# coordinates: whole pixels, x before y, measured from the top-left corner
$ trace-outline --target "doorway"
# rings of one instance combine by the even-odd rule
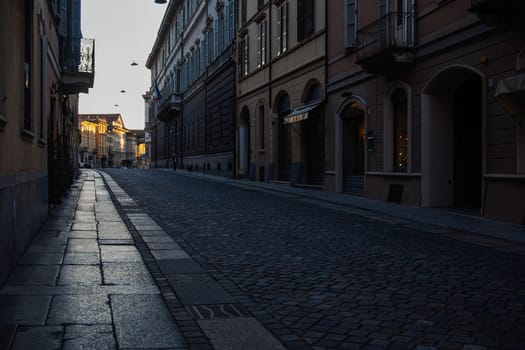
[[[364,154],[365,150],[364,139],[365,134],[364,127],[364,110],[362,106],[356,102],[354,102],[344,109],[342,114],[343,144],[343,192],[361,195],[364,193],[364,180],[365,158]]]
[[[483,111],[484,97],[483,80],[481,74],[469,66],[453,66],[443,69],[434,76],[423,90],[422,97],[422,205],[429,207],[448,207],[479,214],[482,206],[483,170]]]

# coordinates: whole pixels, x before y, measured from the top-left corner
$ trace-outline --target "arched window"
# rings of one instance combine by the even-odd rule
[[[402,82],[398,82],[389,89],[384,99],[384,143],[383,147],[384,149],[383,170],[386,172],[411,172],[411,108],[411,91],[409,86]]]
[[[407,97],[405,91],[401,89],[397,89],[391,96],[392,111],[393,139],[392,152],[393,150],[393,170],[396,172],[406,172],[408,164],[408,134],[407,111]]]

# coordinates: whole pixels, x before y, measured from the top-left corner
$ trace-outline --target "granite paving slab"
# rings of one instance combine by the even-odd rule
[[[39,253],[56,253],[60,254],[64,253],[66,246],[67,245],[63,244],[57,242],[57,244],[32,244],[27,251],[26,254]]]
[[[63,350],[100,349],[115,349],[116,347],[115,340],[113,336],[113,330],[111,325],[73,325],[65,327],[64,344]]]
[[[100,259],[100,252],[89,252],[85,253],[79,252],[72,252],[70,253],[66,253],[64,257],[64,262],[63,260],[64,265],[89,265],[100,264],[101,260]]]
[[[79,239],[75,238],[73,239],[69,239],[67,250],[68,253],[77,252],[81,252],[85,253],[90,252],[95,252],[93,253],[99,252],[99,248],[98,243],[96,239]]]
[[[97,239],[97,231],[71,231],[66,234],[66,235],[68,238],[87,239]]]
[[[31,296],[9,295],[0,295],[0,324],[11,323],[23,325],[45,325],[47,315],[51,301],[51,296]]]
[[[59,269],[59,265],[19,265],[11,274],[7,282],[7,285],[16,286],[14,285],[29,286],[54,286],[58,275]]]
[[[112,262],[142,262],[142,258],[139,252],[137,251],[128,251],[120,252],[102,251],[101,255],[101,259],[103,263]]]
[[[76,231],[96,231],[97,229],[97,224],[95,223],[74,223],[71,228],[71,230]]]
[[[10,350],[31,350],[35,349],[42,350],[60,350],[63,333],[63,327],[59,326],[46,326],[44,327],[18,327],[13,343]]]
[[[184,348],[186,343],[160,295],[112,295],[110,296],[117,339],[120,348]]]
[[[62,263],[64,255],[60,253],[29,253],[24,255],[19,264],[24,265],[58,265]]]
[[[104,283],[107,285],[134,285],[138,286],[143,285],[155,285],[155,284],[148,270],[143,263],[128,263],[104,263],[103,266]]]
[[[61,267],[61,269],[57,285],[97,285],[102,284],[102,280],[100,268],[98,265],[65,265]]]
[[[48,319],[46,324],[53,325],[82,324],[111,324],[111,315],[107,296],[99,295],[59,295],[53,297]]]

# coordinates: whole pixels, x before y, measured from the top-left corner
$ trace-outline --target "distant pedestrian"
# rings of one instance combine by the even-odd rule
[[[176,171],[177,165],[177,161],[175,157],[173,157],[172,160],[173,166],[173,170]]]

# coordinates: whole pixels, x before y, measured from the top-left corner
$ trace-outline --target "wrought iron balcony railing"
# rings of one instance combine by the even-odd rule
[[[368,60],[372,60],[378,63],[391,63],[390,61],[396,61],[396,57],[391,54],[394,53],[407,52],[412,50],[415,46],[415,33],[414,12],[390,12],[371,24],[358,31],[358,50],[356,54],[356,63],[361,64],[366,64]]]
[[[83,38],[77,39],[72,39],[68,38],[63,40],[62,49],[62,68],[64,72],[73,73],[94,73],[94,39]]]
[[[70,93],[87,92],[89,88],[93,87],[94,75],[94,56],[95,50],[94,39],[82,38],[63,38],[61,42],[61,63],[63,74],[63,84],[66,92]]]

